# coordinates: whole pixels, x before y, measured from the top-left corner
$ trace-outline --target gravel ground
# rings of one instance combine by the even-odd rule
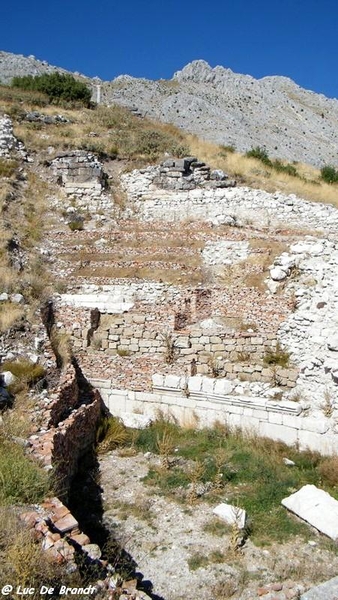
[[[251,541],[247,541],[241,554],[231,552],[229,534],[217,535],[204,531],[205,524],[212,523],[221,528],[221,521],[211,514],[215,504],[199,501],[192,505],[177,502],[157,493],[156,489],[142,482],[150,467],[159,466],[159,458],[151,455],[120,456],[117,450],[101,457],[100,463],[105,512],[104,519],[107,526],[116,533],[125,548],[135,559],[145,579],[152,581],[154,594],[168,600],[218,600],[230,598],[237,600],[247,600],[261,596],[268,600],[287,600],[299,597],[299,593],[336,575],[338,566],[338,557],[323,547],[322,540],[315,531],[309,544],[298,538],[284,545],[272,544],[265,548],[255,547]],[[205,559],[203,566],[193,569],[191,561],[197,553]]]

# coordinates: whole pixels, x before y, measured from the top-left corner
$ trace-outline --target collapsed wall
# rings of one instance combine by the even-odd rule
[[[176,223],[187,219],[213,222],[216,225],[223,224],[265,226],[286,227],[298,230],[313,231],[337,232],[338,226],[338,212],[335,207],[328,204],[311,202],[298,198],[295,194],[286,195],[279,192],[269,193],[262,190],[243,187],[233,187],[218,189],[214,189],[207,186],[197,189],[176,191],[164,190],[157,187],[156,182],[159,175],[159,167],[149,167],[140,171],[136,170],[122,176],[121,180],[130,202],[139,218],[146,221],[161,220]]]

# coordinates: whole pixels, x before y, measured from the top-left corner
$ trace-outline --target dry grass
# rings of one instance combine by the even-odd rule
[[[238,182],[254,188],[259,188],[271,192],[280,191],[286,194],[295,194],[300,197],[313,201],[328,203],[338,206],[338,200],[337,187],[320,181],[320,171],[312,166],[299,163],[295,165],[300,177],[293,177],[285,173],[277,172],[270,167],[262,164],[259,160],[237,153],[223,152],[219,146],[199,139],[195,136],[187,135],[187,141],[192,153],[215,168],[221,168],[232,177],[237,178]]]
[[[52,348],[56,358],[58,368],[65,368],[70,362],[72,357],[72,353],[71,340],[70,335],[65,332],[58,331],[54,325],[51,330],[50,335],[50,340]]]
[[[151,265],[147,267],[140,267],[137,265],[134,266],[112,267],[107,266],[94,268],[88,266],[74,272],[72,276],[77,276],[94,278],[121,279],[131,279],[163,282],[174,285],[200,285],[204,280],[205,275],[202,269],[198,269],[194,272],[184,272],[179,269],[169,268],[164,264],[163,267],[156,267]]]
[[[14,327],[16,325],[21,321],[24,315],[24,309],[20,306],[11,302],[4,302],[0,304],[0,332],[3,333]]]
[[[334,455],[323,460],[319,466],[319,470],[323,483],[332,486],[338,486],[338,456]]]

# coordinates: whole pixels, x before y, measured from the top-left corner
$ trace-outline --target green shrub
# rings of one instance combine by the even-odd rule
[[[18,162],[15,160],[4,159],[0,159],[0,177],[11,177],[15,172],[18,166]]]
[[[294,165],[288,164],[284,165],[279,159],[277,159],[272,162],[272,168],[278,172],[283,172],[291,176],[295,177],[299,177],[297,170]]]
[[[235,146],[231,145],[220,145],[220,151],[221,155],[232,154],[233,154],[236,150]]]
[[[268,349],[265,354],[263,360],[264,364],[269,365],[274,365],[284,367],[288,367],[290,357],[290,353],[282,349],[281,345],[278,342],[275,349]]]
[[[259,146],[257,146],[246,152],[246,156],[250,158],[254,158],[261,161],[261,162],[267,166],[272,166],[272,163],[265,148],[263,148]]]
[[[14,361],[5,361],[2,365],[2,371],[9,371],[18,379],[9,387],[13,393],[17,393],[27,386],[35,384],[45,376],[45,370],[43,366],[39,364],[36,364],[26,359],[21,359]]]
[[[91,100],[91,91],[85,84],[75,79],[72,75],[56,73],[46,74],[34,77],[30,75],[22,77],[14,77],[12,81],[12,87],[25,90],[41,92],[47,95],[51,103],[58,104],[64,102],[71,103],[78,102],[88,107]]]
[[[131,439],[130,433],[118,417],[111,416],[102,418],[96,433],[96,441],[98,445],[98,451],[102,453],[110,451],[120,446],[126,445]]]
[[[21,503],[19,504],[40,502],[48,492],[49,486],[48,475],[44,470],[26,456],[25,456],[23,448],[11,442],[0,438],[0,503],[4,504]]]
[[[135,140],[135,151],[140,154],[153,158],[158,156],[164,152],[168,152],[174,156],[181,157],[189,153],[188,148],[181,144],[171,135],[160,131],[148,129],[138,131]]]
[[[321,170],[321,179],[327,183],[331,184],[333,183],[337,183],[338,181],[338,170],[331,166],[324,166]]]
[[[68,221],[68,225],[71,231],[82,231],[84,228],[84,219],[82,215],[76,214],[74,213],[71,217],[69,223]]]

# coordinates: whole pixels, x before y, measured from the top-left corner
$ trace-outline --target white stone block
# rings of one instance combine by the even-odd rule
[[[188,381],[188,387],[191,393],[192,392],[197,392],[201,391],[203,379],[201,376],[193,376],[195,377],[190,377]]]
[[[301,421],[301,428],[306,431],[309,431],[317,433],[322,434],[326,433],[330,427],[330,423],[328,419],[324,416],[316,418],[310,417],[304,417]]]
[[[207,394],[212,394],[214,391],[215,380],[210,378],[205,377],[202,381],[202,391],[206,393]]]
[[[231,394],[234,388],[234,384],[229,380],[225,379],[219,379],[218,381],[217,379],[214,388],[214,393],[217,394],[224,396],[224,395]]]
[[[125,426],[136,429],[143,429],[147,427],[151,424],[151,418],[148,416],[143,414],[133,413],[126,412],[121,415],[121,418]]]
[[[335,541],[338,539],[338,501],[336,500],[326,492],[313,485],[304,485],[301,489],[290,496],[282,500],[282,505],[302,519]]]
[[[93,387],[98,389],[99,391],[102,389],[110,389],[111,387],[111,380],[107,379],[106,380],[100,379],[96,379],[90,378],[89,381]]]
[[[296,429],[300,429],[302,426],[302,419],[299,417],[294,416],[290,415],[284,415],[283,413],[283,425]]]
[[[288,445],[292,445],[296,443],[298,439],[298,432],[296,429],[288,427],[284,425],[273,424],[269,422],[261,422],[259,426],[259,434],[265,437],[278,441],[283,441]]]
[[[322,454],[329,455],[337,454],[338,436],[328,434],[324,435],[312,432],[300,430],[298,433],[299,446],[300,450],[304,450],[309,449],[313,451],[317,451]]]
[[[160,373],[154,373],[151,378],[153,385],[153,387],[163,387],[164,380],[164,376],[159,374]]]
[[[229,504],[221,503],[213,509],[213,514],[219,517],[223,520],[230,525],[237,525],[241,529],[245,528],[246,514],[245,510]]]
[[[282,418],[283,420],[282,414],[271,412],[269,412],[268,415],[268,419],[270,423],[275,424],[282,425]]]
[[[164,386],[168,388],[179,389],[180,389],[180,378],[179,376],[171,375],[166,375],[165,378]]]

